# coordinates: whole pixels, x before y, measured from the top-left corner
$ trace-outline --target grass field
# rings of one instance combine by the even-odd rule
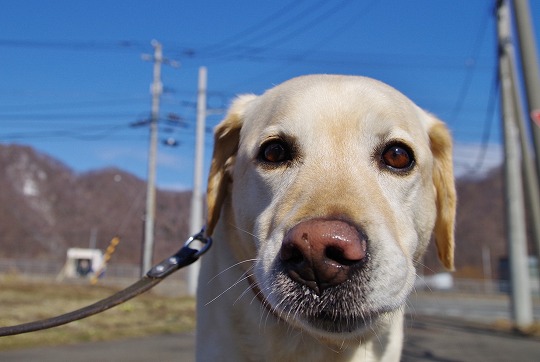
[[[150,291],[101,314],[48,330],[13,336],[0,337],[0,351],[37,346],[49,346],[82,342],[118,339],[156,334],[178,333],[195,330],[195,302],[193,298],[183,297],[167,297],[154,294]],[[82,284],[29,281],[17,276],[0,276],[0,326],[14,325],[47,318],[71,311],[95,302],[116,292],[117,288]]]

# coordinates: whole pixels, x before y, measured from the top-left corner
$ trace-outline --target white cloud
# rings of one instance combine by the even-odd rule
[[[454,143],[454,170],[456,178],[463,177],[482,177],[490,170],[501,165],[503,161],[503,146],[500,144],[491,143],[486,145],[486,147],[478,143]]]
[[[179,192],[184,191],[191,191],[192,187],[191,185],[185,184],[178,182],[180,183],[160,183],[158,187],[162,190]]]
[[[110,146],[106,147],[103,147],[96,150],[96,156],[99,160],[110,163],[114,164],[118,162],[124,161],[127,159],[133,160],[137,162],[146,163],[148,154],[147,150],[137,147]]]

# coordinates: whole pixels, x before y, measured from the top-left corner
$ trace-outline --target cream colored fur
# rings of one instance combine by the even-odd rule
[[[403,337],[403,309],[416,277],[416,267],[433,233],[438,248],[440,260],[446,268],[453,270],[455,197],[450,136],[444,124],[419,108],[395,89],[369,78],[346,76],[315,75],[296,78],[271,89],[261,96],[247,95],[239,97],[215,132],[215,145],[208,185],[208,231],[214,238],[214,248],[203,257],[199,282],[197,313],[197,360],[206,361],[399,361]],[[352,223],[367,235],[370,258],[360,286],[351,289],[350,297],[336,303],[335,309],[366,318],[352,328],[344,327],[341,333],[321,330],[307,322],[302,310],[287,306],[288,297],[303,298],[301,289],[286,292],[277,266],[279,251],[284,235],[299,222],[315,218],[340,218]],[[274,168],[264,167],[259,160],[260,148],[265,141],[273,138],[286,139],[294,143],[295,160],[288,165]],[[385,144],[398,140],[413,149],[415,164],[405,173],[394,172],[380,166],[380,153]],[[320,302],[317,296],[305,292],[310,304]],[[263,305],[260,299],[265,300],[274,311]],[[253,290],[250,286],[251,281],[257,285]],[[358,290],[369,291],[359,296]]]

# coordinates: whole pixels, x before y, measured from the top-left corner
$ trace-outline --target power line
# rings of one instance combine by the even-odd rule
[[[305,58],[306,50],[284,49],[278,49],[268,48],[268,43],[264,46],[232,46],[229,58],[256,62],[275,61],[299,62],[326,65],[348,65],[386,67],[404,66],[424,69],[428,67],[436,69],[462,69],[467,66],[462,57],[436,56],[426,54],[382,53],[362,53],[327,51],[313,51],[316,45],[307,50],[315,55],[309,59]],[[216,60],[222,58],[222,54],[207,54],[194,48],[192,57],[198,57],[203,59]],[[92,50],[96,48],[89,45],[85,47],[75,42],[60,42],[67,48]],[[35,43],[44,48],[57,49],[56,42],[31,41],[30,44]],[[492,67],[481,64],[482,58],[475,57],[474,69],[486,69]],[[353,18],[352,20],[338,29],[354,24]],[[17,43],[17,40],[3,40],[6,43]],[[183,47],[180,43],[170,47]],[[338,6],[329,10],[339,10]],[[111,50],[103,46],[102,50]],[[309,26],[315,25],[310,21]],[[276,39],[270,41],[275,44]],[[95,42],[87,42],[91,45]],[[283,40],[282,37],[276,40]],[[306,23],[304,27],[309,27]],[[294,35],[288,33],[286,35]],[[2,39],[0,45],[2,46]]]
[[[68,138],[83,140],[97,140],[109,137],[115,132],[126,129],[126,125],[117,125],[113,126],[109,125],[108,126],[88,127],[84,129],[58,130],[45,131],[41,130],[0,134],[0,141],[9,141],[25,139],[45,139]]]
[[[478,153],[475,161],[473,165],[469,165],[469,170],[473,174],[482,168],[484,164],[488,149],[491,136],[491,132],[493,125],[493,121],[495,118],[496,104],[497,106],[499,87],[499,78],[495,73],[490,93],[490,96],[487,107],[484,120],[484,129],[482,134],[481,147]]]
[[[332,15],[345,8],[345,4],[352,0],[343,0],[338,4],[328,9],[324,10],[325,5],[332,3],[324,0],[323,0],[304,8],[301,12],[297,14],[285,12],[276,12],[274,17],[271,16],[263,20],[264,25],[274,23],[274,26],[261,33],[256,30],[264,30],[264,26],[260,26],[254,25],[240,32],[240,34],[251,34],[245,38],[232,36],[219,44],[207,46],[199,50],[192,48],[188,49],[190,57],[198,56],[207,58],[220,59],[227,58],[234,59],[261,53],[263,51],[269,51],[268,47],[278,43],[283,43],[293,39],[306,32],[311,28],[331,19]],[[244,44],[266,41],[265,45],[255,47],[241,46]],[[324,12],[317,15],[316,9],[323,9]],[[276,23],[276,20],[285,17],[282,21]],[[300,2],[299,2],[290,8],[296,7]],[[316,15],[316,17],[311,19],[312,15]],[[292,14],[292,18],[286,17]],[[308,23],[304,23],[307,19]]]
[[[343,23],[332,31],[328,33],[325,37],[322,37],[319,41],[303,52],[302,57],[305,60],[308,54],[312,53],[321,46],[329,41],[339,34],[345,32],[348,28],[357,23],[364,17],[366,16],[374,9],[376,4],[378,3],[377,0],[373,0],[366,5],[366,6],[361,8],[358,14],[354,13],[352,17],[347,21]]]
[[[486,12],[485,16],[479,26],[478,30],[477,35],[473,44],[472,54],[470,58],[472,62],[467,68],[464,81],[463,82],[454,108],[450,117],[449,122],[455,124],[460,113],[466,98],[472,82],[475,70],[475,61],[477,57],[482,43],[485,38],[485,36],[487,29],[487,23],[489,18],[493,16],[492,12],[490,13]]]
[[[39,110],[64,109],[85,108],[89,107],[108,106],[118,106],[127,104],[147,102],[148,96],[146,95],[139,97],[124,98],[118,99],[94,100],[90,100],[70,102],[39,103],[35,104],[22,104],[2,105],[2,111],[13,111],[22,110],[27,111],[30,109],[34,111]]]
[[[359,17],[367,15],[373,8],[373,5],[377,2],[374,0],[362,9],[360,16],[356,14],[350,19],[318,42],[314,45],[305,51],[293,57],[286,61],[285,64],[289,64],[293,62],[306,61],[307,55],[314,52],[314,50],[318,48],[320,44],[322,44],[333,37],[337,34],[347,29],[359,20]],[[258,75],[238,84],[244,84],[252,80],[251,79],[263,77],[269,74],[274,74],[279,71],[284,69],[283,64],[280,65],[262,73],[258,74]],[[316,59],[321,59],[318,57],[313,57]]]
[[[472,164],[467,165],[467,169],[472,175],[477,174],[484,165],[487,156],[487,152],[489,147],[493,125],[496,113],[500,83],[499,70],[500,65],[497,60],[498,56],[495,56],[496,62],[494,65],[495,70],[492,74],[492,79],[488,101],[485,112],[483,129],[480,147],[475,160]],[[455,123],[457,117],[463,108],[464,101],[472,80],[473,69],[469,69],[461,89],[456,105],[453,110],[450,120]],[[477,55],[486,32],[487,22],[491,16],[495,16],[495,12],[490,12],[484,17],[473,46],[473,58]]]
[[[289,28],[294,26],[309,18],[310,15],[318,8],[329,2],[325,0],[321,0],[307,7],[301,12],[295,15],[291,18],[286,18],[282,21],[260,34],[255,33],[239,42],[235,42],[242,44],[258,42],[264,41],[264,39],[281,33]],[[221,57],[234,55],[235,53],[239,53],[237,49],[243,49],[237,45],[233,47],[229,46],[222,47],[222,49],[217,52],[210,52],[210,56],[217,56]],[[282,13],[286,16],[292,14],[288,13]],[[280,17],[274,19],[274,21],[279,18]]]
[[[222,49],[230,48],[230,44],[238,43],[245,41],[244,36],[248,35],[248,38],[257,32],[263,30],[269,24],[276,21],[281,18],[290,14],[293,10],[295,8],[301,4],[305,0],[293,0],[280,9],[252,25],[233,35],[221,40],[220,42],[204,47],[198,51],[203,53],[211,51],[213,53],[219,53]],[[271,31],[266,31],[265,34],[267,34]],[[322,4],[325,1],[321,1]]]
[[[350,2],[352,0],[344,0],[335,6],[334,6],[305,24],[295,28],[279,37],[260,46],[257,53],[267,50],[265,49],[277,44],[282,44],[287,42],[295,38],[323,22],[328,20],[336,13],[340,10],[343,9],[345,4]]]
[[[0,118],[3,122],[8,121],[13,121],[13,122],[27,119],[28,120],[59,120],[63,119],[78,120],[98,119],[109,118],[125,118],[129,117],[133,119],[134,115],[133,113],[79,113],[75,114],[59,113],[54,113],[46,114],[42,113],[38,114],[32,113],[13,113],[11,114],[0,114]]]
[[[83,51],[135,51],[139,52],[147,47],[140,42],[127,40],[110,42],[98,41],[49,41],[33,40],[11,39],[0,39],[0,47],[20,48],[41,49],[51,49],[62,50]]]

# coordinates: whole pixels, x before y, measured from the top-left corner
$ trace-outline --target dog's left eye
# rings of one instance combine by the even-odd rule
[[[287,145],[283,141],[279,140],[272,140],[262,145],[259,155],[259,160],[269,163],[282,163],[291,160],[291,153]]]
[[[396,144],[391,144],[385,148],[382,154],[382,161],[385,165],[391,169],[399,171],[407,171],[413,166],[414,162],[414,157],[412,152],[408,146],[398,143]]]

